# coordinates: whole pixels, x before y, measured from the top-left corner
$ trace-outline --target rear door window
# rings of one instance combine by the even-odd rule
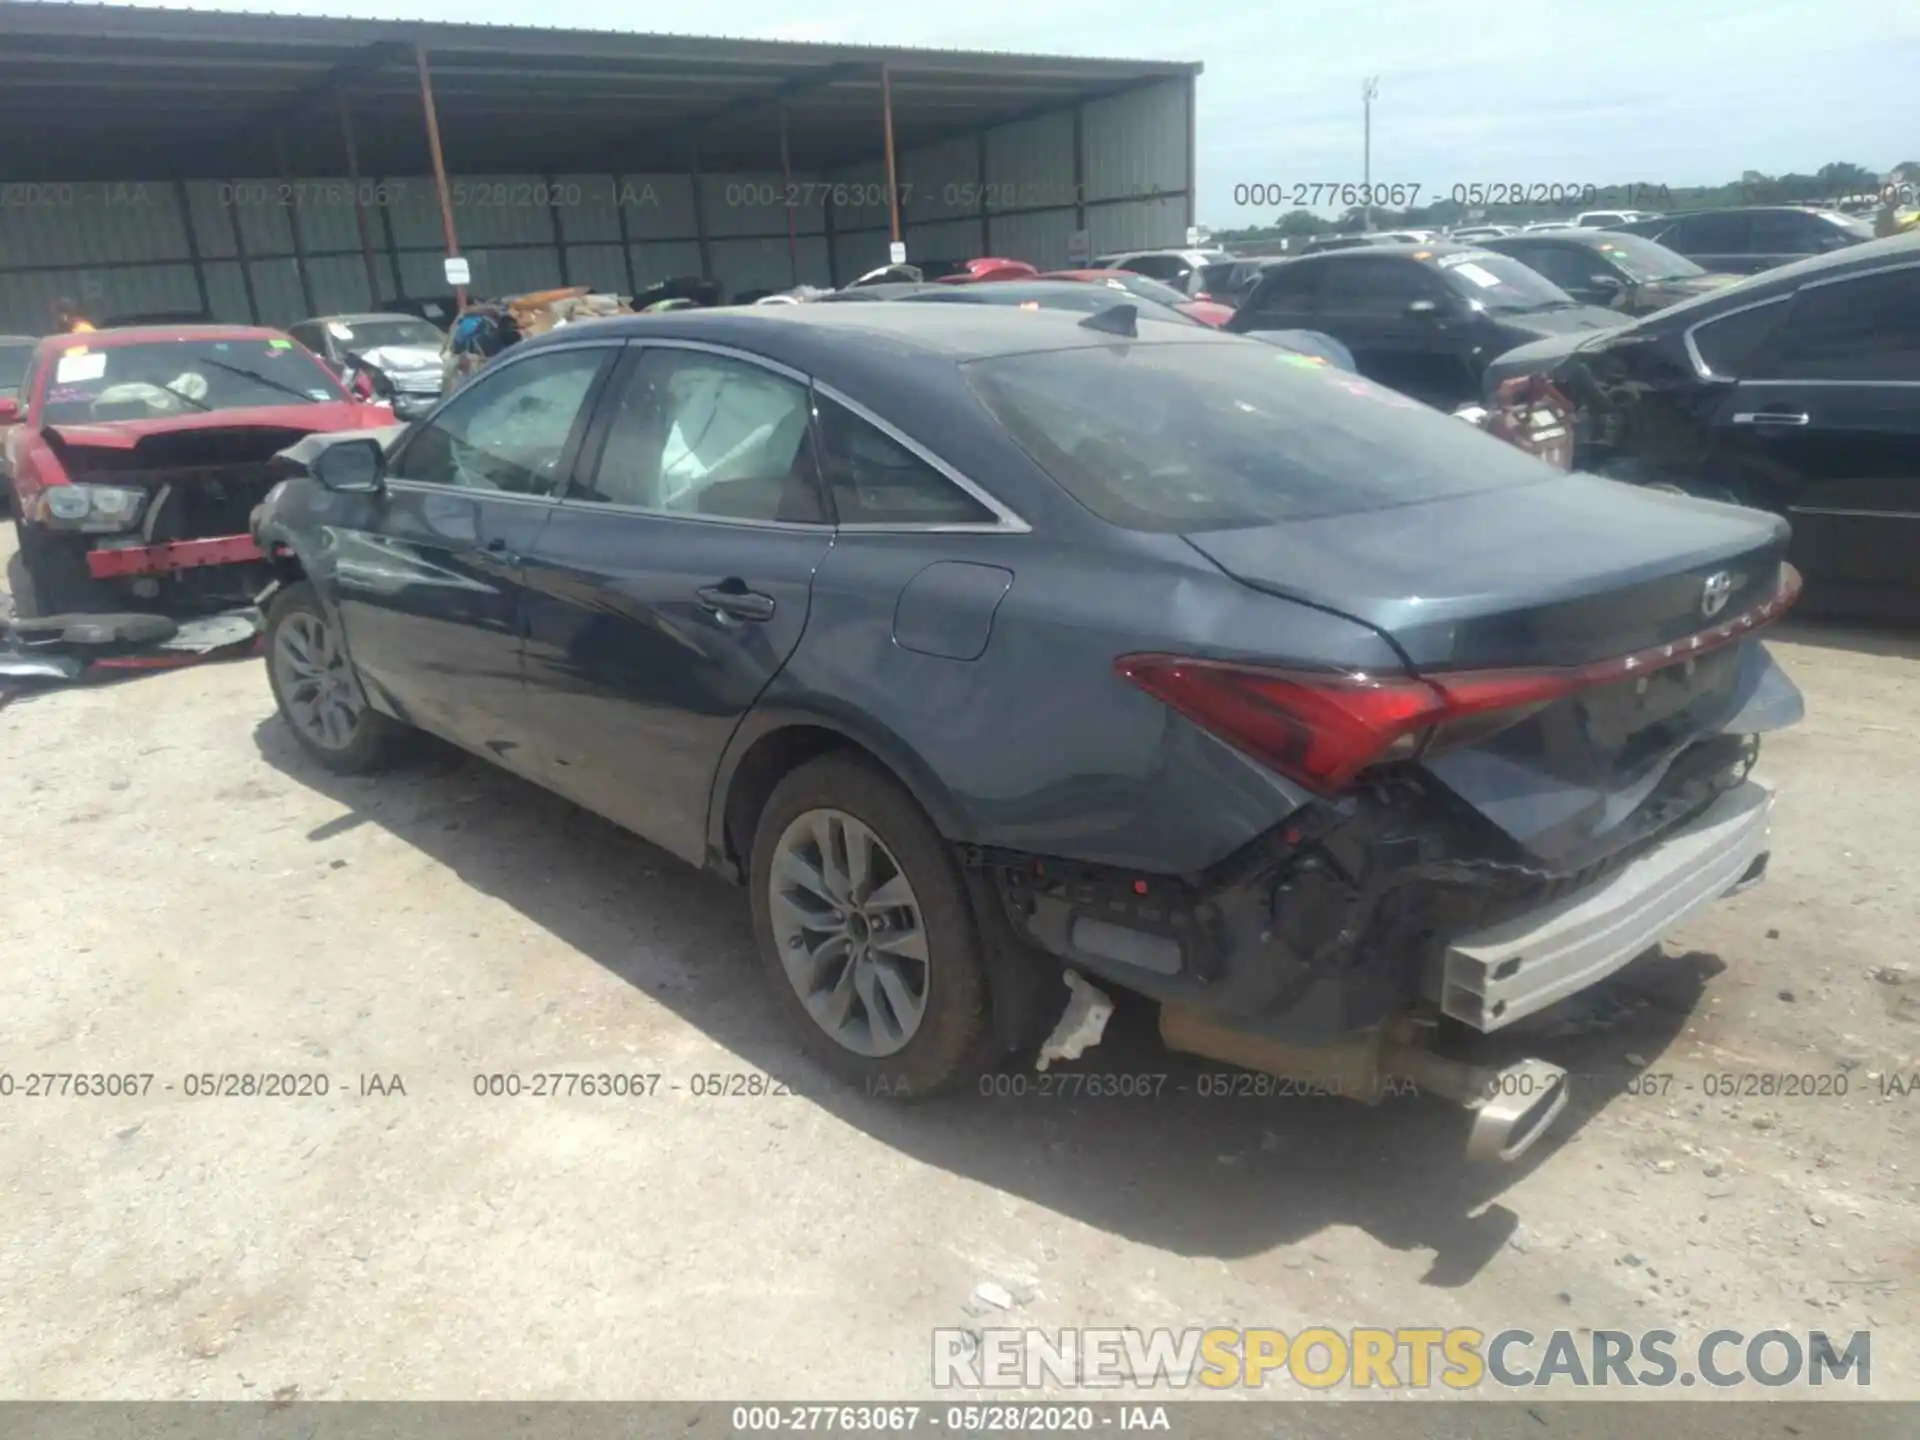
[[[1795,211],[1762,211],[1751,216],[1751,249],[1758,254],[1811,254],[1823,248],[1821,230],[1832,236],[1836,245],[1845,242],[1841,232],[1810,215]]]
[[[842,525],[926,526],[997,524],[996,514],[909,447],[829,396],[817,396],[822,465],[832,497],[837,521]]]
[[[1803,289],[1793,301],[1777,336],[1756,362],[1756,378],[1876,381],[1920,382],[1920,267],[1909,267]]]
[[[1686,251],[1715,254],[1744,254],[1750,251],[1750,217],[1745,213],[1722,212],[1709,212],[1687,217],[1679,222],[1671,235],[1660,237],[1663,242]]]
[[[600,457],[582,498],[661,514],[784,523],[820,523],[824,518],[810,443],[808,391],[801,383],[748,361],[702,351],[650,346],[632,363],[609,402],[612,411]]]
[[[1101,346],[981,359],[966,365],[969,382],[1016,442],[1077,501],[1107,522],[1132,529],[1175,532],[1236,528],[1393,507],[1554,479],[1560,472],[1447,415],[1306,355],[1225,338],[1219,341]]]

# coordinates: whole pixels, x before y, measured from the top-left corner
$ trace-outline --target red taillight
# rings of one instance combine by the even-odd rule
[[[1409,752],[1416,734],[1438,720],[1445,708],[1442,695],[1422,680],[1405,676],[1373,677],[1286,671],[1159,655],[1134,655],[1115,662],[1119,673],[1203,728],[1279,772],[1328,795],[1344,788],[1362,769],[1387,757],[1404,741]]]
[[[1114,663],[1118,673],[1213,734],[1271,768],[1322,794],[1336,794],[1372,764],[1413,755],[1434,729],[1480,718],[1493,720],[1492,727],[1474,726],[1470,733],[1481,737],[1569,694],[1684,663],[1752,633],[1784,614],[1801,593],[1801,577],[1793,565],[1782,563],[1780,584],[1772,598],[1693,636],[1644,651],[1575,667],[1442,672],[1424,678],[1405,675],[1373,676],[1286,670],[1156,654],[1124,656]],[[1452,730],[1440,742],[1457,739]]]

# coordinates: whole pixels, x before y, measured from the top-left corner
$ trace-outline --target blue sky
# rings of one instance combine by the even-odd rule
[[[509,0],[406,0],[394,9],[324,0],[254,0],[193,8],[650,30],[747,38],[866,42],[1202,61],[1198,133],[1200,218],[1218,227],[1260,218],[1230,203],[1238,182],[1357,182],[1361,176],[1361,78],[1380,75],[1373,144],[1375,181],[1421,184],[1423,199],[1475,181],[1606,185],[1635,179],[1676,185],[1725,182],[1752,168],[1775,174],[1848,159],[1880,170],[1920,155],[1920,4],[1902,0],[1511,0],[1470,5],[1432,0],[1299,0],[1285,5],[1259,0],[1188,8],[1154,0],[952,0],[908,5],[839,0],[801,13],[790,0],[650,0],[645,6],[590,0],[544,9]]]

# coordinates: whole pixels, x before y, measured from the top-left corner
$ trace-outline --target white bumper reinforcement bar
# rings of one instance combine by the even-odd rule
[[[1769,854],[1773,790],[1749,779],[1720,797],[1707,811],[1611,878],[1540,909],[1454,940],[1444,956],[1434,997],[1446,1015],[1488,1033],[1535,1013],[1621,969],[1704,905],[1757,879]]]

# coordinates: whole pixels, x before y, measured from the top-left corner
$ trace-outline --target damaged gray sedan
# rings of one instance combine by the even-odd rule
[[[375,769],[416,726],[450,739],[748,887],[766,975],[802,1039],[834,1069],[875,1091],[921,1095],[952,1087],[1047,1034],[1072,989],[1066,1055],[1097,1034],[1087,980],[1156,1000],[1170,1046],[1372,1098],[1407,1076],[1471,1109],[1471,1154],[1515,1156],[1565,1104],[1566,1076],[1540,1060],[1492,1077],[1448,1057],[1453,1039],[1508,1026],[1624,967],[1699,908],[1760,878],[1769,857],[1772,793],[1751,775],[1761,734],[1798,720],[1801,699],[1757,637],[1797,596],[1784,521],[1757,512],[1570,475],[1354,375],[1242,338],[1150,320],[1123,303],[1091,316],[970,306],[814,305],[680,313],[574,327],[520,345],[386,449],[361,438],[316,436],[285,455],[296,471],[258,515],[257,538],[282,578],[269,615],[269,679],[293,733],[335,770]]]

